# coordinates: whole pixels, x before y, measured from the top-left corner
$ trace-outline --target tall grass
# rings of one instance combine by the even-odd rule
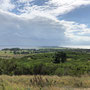
[[[65,76],[61,77],[55,76],[42,76],[38,75],[34,76],[23,76],[25,75],[21,76],[9,76],[3,75],[1,76],[0,77],[0,90],[90,90],[90,77],[88,76],[77,77]]]

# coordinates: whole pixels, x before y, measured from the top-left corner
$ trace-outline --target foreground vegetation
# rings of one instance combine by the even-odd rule
[[[24,54],[23,56],[21,53],[19,58],[18,59],[19,54],[13,54],[13,56],[9,58],[1,58],[0,61],[0,74],[3,75],[3,74],[10,75],[53,75],[64,76],[68,75],[73,76],[79,76],[87,74],[90,75],[90,54],[89,52],[85,52],[85,50],[82,51],[84,52],[75,51],[71,51],[72,50],[68,51],[62,51],[65,53],[64,57],[66,58],[62,58],[62,60],[60,61],[57,60],[61,58],[58,57],[62,57],[57,54],[57,57],[56,55],[55,57],[56,53],[54,52],[40,53],[36,53]],[[62,61],[63,59],[65,61]],[[59,62],[57,63],[56,63],[57,61]],[[6,54],[6,51],[5,52]]]
[[[21,76],[7,76],[3,75],[1,76],[0,77],[0,90],[90,90],[90,77],[88,76],[77,77],[65,76],[61,77],[55,76],[39,76],[41,75],[35,76],[23,76],[25,75]]]
[[[26,50],[22,49],[15,48],[11,49],[4,49],[0,51],[0,86],[0,90],[82,90],[82,88],[89,88],[85,90],[90,90],[90,54],[90,50],[74,49],[24,49]],[[10,76],[5,76],[8,75]]]

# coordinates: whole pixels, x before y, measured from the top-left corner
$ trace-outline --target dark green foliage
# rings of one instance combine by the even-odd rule
[[[62,63],[66,62],[66,53],[62,52],[59,52],[55,53],[55,56],[54,63]]]
[[[64,53],[65,52],[51,53],[42,53],[34,54],[34,53],[21,58],[15,59],[16,58],[10,59],[0,59],[0,72],[1,76],[2,74],[13,75],[38,75],[36,74],[43,75],[57,75],[61,76],[65,75],[78,76],[86,74],[89,74],[90,76],[90,55],[89,53],[73,52],[67,51]],[[59,63],[53,63],[53,59],[54,60]],[[64,63],[65,62],[67,63]]]

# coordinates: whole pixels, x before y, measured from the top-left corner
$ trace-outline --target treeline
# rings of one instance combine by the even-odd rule
[[[78,49],[64,48],[46,48],[32,49],[27,49],[13,48],[6,48],[1,50],[4,51],[7,53],[9,51],[14,54],[24,54],[37,53],[43,53],[56,52],[62,52],[60,51],[69,52],[67,51],[71,52],[75,52],[78,53],[76,52],[85,53],[90,53],[90,49]]]
[[[73,52],[70,52],[66,53],[45,53],[35,54],[31,54],[22,58],[16,59],[15,58],[11,59],[7,60],[9,59],[0,59],[0,72],[1,76],[2,74],[13,75],[38,75],[36,74],[41,75],[57,75],[61,76],[65,75],[78,76],[86,74],[90,74],[90,54],[74,52],[72,53]]]

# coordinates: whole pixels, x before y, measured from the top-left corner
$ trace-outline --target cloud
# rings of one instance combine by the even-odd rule
[[[48,18],[39,16],[37,18],[37,16],[33,18],[30,19],[19,17],[17,15],[6,13],[2,11],[1,13],[0,11],[0,22],[1,20],[0,27],[0,39],[1,37],[0,42],[1,42],[0,45],[25,45],[36,46],[40,46],[47,45],[45,46],[51,45],[55,46],[56,45],[60,46],[75,45],[80,45],[85,43],[85,41],[87,45],[89,44],[88,41],[90,41],[90,29],[84,24],[79,24],[75,22],[65,21],[63,20],[61,21]],[[8,18],[9,17],[11,18]]]
[[[26,17],[31,15],[31,17],[37,15],[37,14],[41,16],[41,15],[43,16],[44,14],[44,17],[56,17],[62,15],[71,11],[74,9],[78,8],[83,5],[90,5],[90,0],[68,0],[70,1],[66,0],[45,0],[43,1],[43,5],[42,4],[40,5],[39,6],[37,0],[0,0],[1,5],[0,6],[1,9],[5,11],[8,11],[12,13],[17,14],[17,11],[19,15],[24,16]],[[43,0],[39,0],[39,3],[41,3],[42,1]]]
[[[1,5],[0,6],[1,9],[5,11],[9,11],[16,14],[17,11],[19,14],[20,15],[26,16],[26,14],[29,15],[33,15],[31,14],[36,15],[38,14],[36,13],[41,13],[42,17],[43,15],[43,14],[47,16],[48,14],[48,16],[52,16],[54,17],[62,15],[71,11],[74,9],[75,9],[83,5],[90,5],[90,0],[68,0],[70,1],[66,0],[44,0],[43,2],[43,6],[42,4],[40,5],[39,6],[37,1],[36,3],[37,0],[0,0]],[[43,0],[39,0],[39,3],[41,3],[42,1]],[[12,11],[14,10],[15,12]]]
[[[0,22],[1,20],[0,25],[0,45],[27,45],[36,46],[51,45],[51,46],[54,45],[62,45],[66,43],[67,42],[67,38],[64,33],[65,31],[62,24],[58,23],[58,22],[51,19],[40,17],[36,17],[31,19],[19,18],[21,17],[14,16],[10,14],[2,12],[0,12]],[[11,18],[8,18],[9,17]]]
[[[0,0],[0,9],[4,10],[5,11],[9,11],[15,8],[15,7],[11,2],[10,0]]]
[[[90,5],[90,0],[49,0],[48,5],[49,6],[53,5],[52,6],[54,7],[53,11],[49,12],[52,14],[56,15],[56,16],[64,14],[69,12],[72,11],[72,10],[77,8],[81,6],[82,5]]]
[[[45,1],[43,5],[38,5],[38,3],[34,4],[35,0],[27,0],[29,1],[25,0],[20,1],[22,0],[18,0],[18,4],[16,4],[17,10],[20,10],[18,11],[22,14],[32,14],[32,12],[34,16],[35,15],[38,13],[42,13],[43,16],[43,12],[46,16],[47,14],[57,17],[55,16],[62,15],[71,11],[74,9],[75,9],[83,5],[90,5],[90,0],[68,0],[70,1],[66,0],[47,0],[46,3]],[[41,1],[42,0],[40,0],[39,4]]]
[[[72,21],[73,22],[63,20],[59,20],[58,21],[57,16],[62,16],[62,15],[71,11],[83,5],[88,5],[90,4],[90,0],[68,0],[70,1],[64,0],[49,0],[45,2],[43,2],[43,5],[34,4],[35,2],[35,0],[0,0],[1,5],[0,8],[0,39],[1,45],[28,45],[35,46],[56,45],[65,45],[80,45],[86,43],[86,44],[90,44],[89,42],[90,40],[90,28],[88,28],[88,26],[84,24],[80,24],[76,22]],[[18,11],[18,16],[17,14]]]
[[[90,28],[86,27],[88,26],[84,24],[75,23],[77,22],[66,21],[62,20],[62,22],[61,20],[62,26],[63,24],[66,29],[64,30],[66,30],[65,35],[70,38],[71,42],[70,44],[73,45],[86,45],[84,44],[89,45],[90,43],[89,44],[90,40]]]

